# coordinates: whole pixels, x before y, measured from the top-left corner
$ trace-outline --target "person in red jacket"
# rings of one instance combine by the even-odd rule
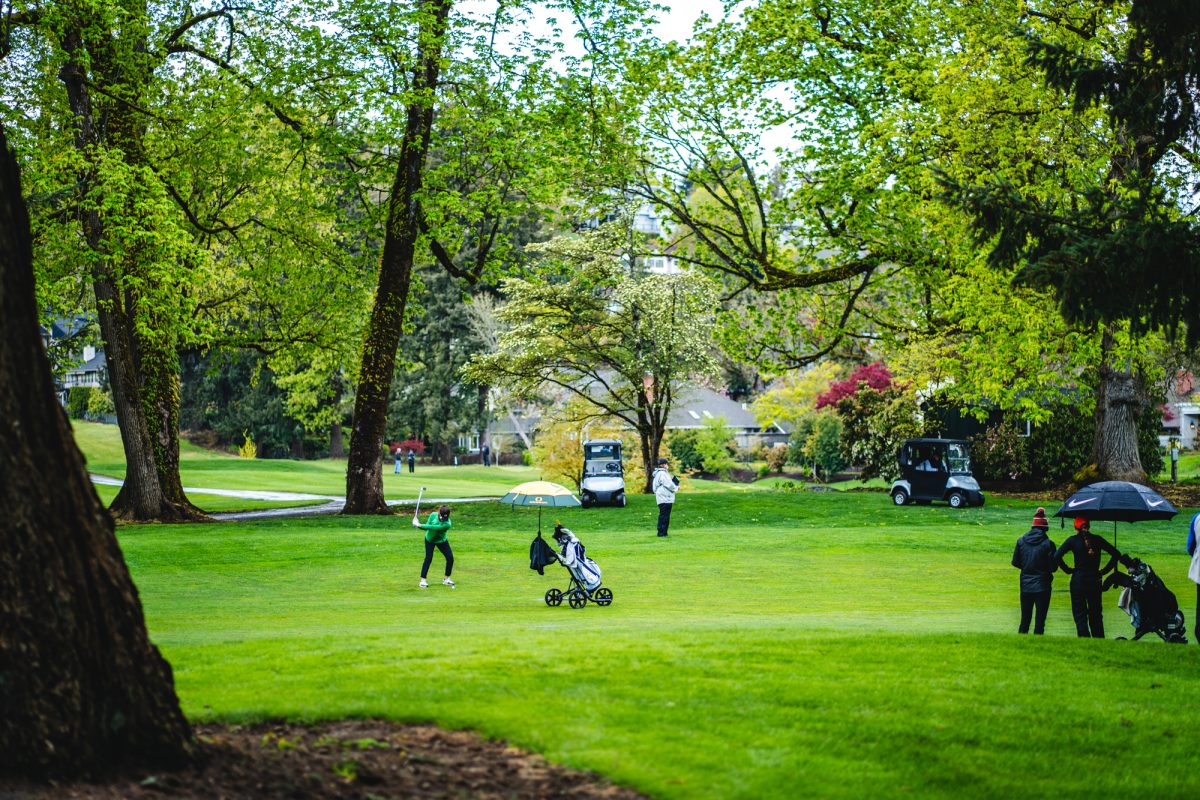
[[[1091,533],[1089,520],[1078,518],[1074,522],[1075,534],[1069,537],[1054,554],[1060,568],[1071,577],[1070,589],[1073,615],[1079,637],[1104,638],[1101,577],[1115,568],[1120,553],[1101,536]],[[1104,567],[1099,567],[1102,553],[1110,553],[1110,559]],[[1069,552],[1073,554],[1073,567],[1067,565],[1062,557]]]
[[[1017,540],[1012,559],[1012,566],[1020,569],[1020,604],[1021,614],[1018,632],[1027,635],[1035,607],[1034,635],[1043,635],[1051,596],[1053,573],[1057,568],[1055,543],[1047,536],[1049,525],[1044,508],[1038,507],[1035,512],[1031,529]]]

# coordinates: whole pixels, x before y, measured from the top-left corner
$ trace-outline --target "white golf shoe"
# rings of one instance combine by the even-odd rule
[[[456,584],[449,577],[445,577],[442,583],[447,586],[451,588],[455,588]]]
[[[426,579],[422,578],[419,583],[419,588],[426,588],[428,587],[428,583]]]

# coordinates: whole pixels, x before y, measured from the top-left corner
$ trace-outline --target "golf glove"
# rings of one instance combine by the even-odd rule
[[[415,527],[420,527],[420,523],[419,518],[420,517],[414,516],[412,520],[412,525]]]

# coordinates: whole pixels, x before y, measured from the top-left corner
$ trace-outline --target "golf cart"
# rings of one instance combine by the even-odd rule
[[[971,472],[968,443],[962,440],[927,438],[907,440],[898,451],[898,462],[901,473],[900,479],[893,482],[890,492],[894,505],[901,506],[913,502],[925,505],[934,500],[946,500],[951,507],[982,506],[986,500]]]
[[[622,507],[626,506],[625,486],[621,456],[621,442],[616,440],[587,440],[583,443],[584,461],[583,477],[580,486],[580,501],[585,508],[597,505],[611,505]]]

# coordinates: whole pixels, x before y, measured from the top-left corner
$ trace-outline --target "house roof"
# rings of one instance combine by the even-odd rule
[[[667,425],[668,429],[702,428],[708,420],[720,417],[729,428],[751,431],[758,431],[762,427],[752,412],[748,409],[747,404],[736,401],[723,394],[707,388],[695,385],[686,385],[677,391],[676,400],[669,415]]]
[[[97,350],[95,355],[89,360],[75,368],[68,371],[68,374],[77,373],[97,372],[106,369],[106,358],[103,350]]]

